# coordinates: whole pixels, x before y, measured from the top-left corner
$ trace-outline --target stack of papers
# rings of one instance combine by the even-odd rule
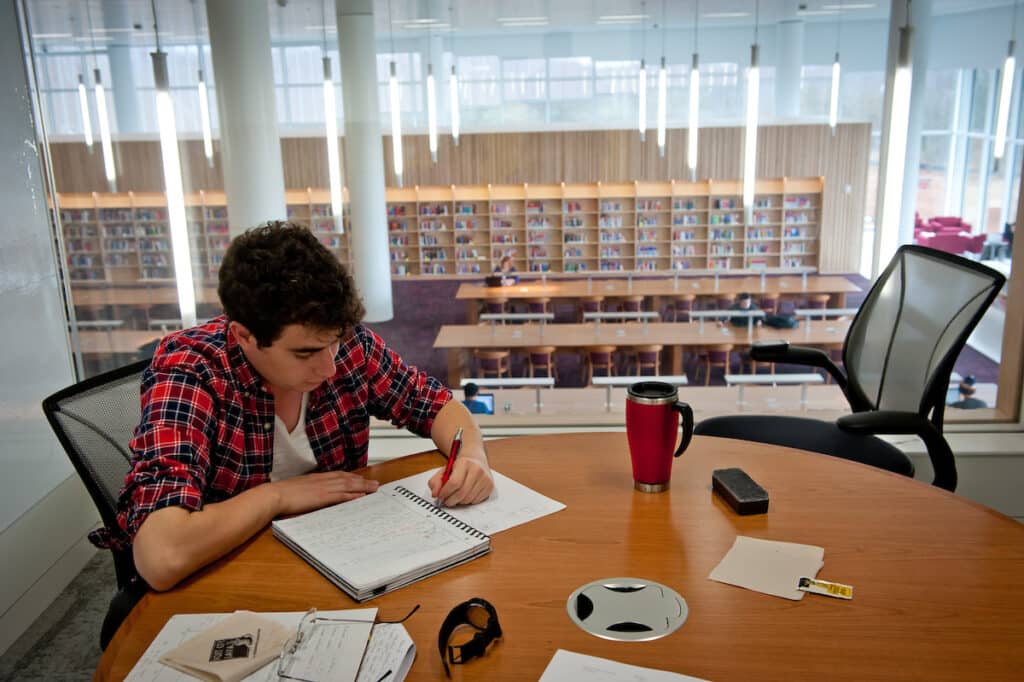
[[[358,682],[376,682],[389,671],[388,682],[401,682],[408,673],[416,654],[416,646],[402,624],[374,624],[369,641],[352,636],[362,623],[317,626],[316,636],[297,652],[301,676],[319,680],[354,680]],[[195,678],[161,663],[159,659],[165,654],[232,615],[227,613],[178,614],[169,620],[126,678],[127,682],[194,682]],[[294,633],[305,612],[257,613],[261,617],[274,621]],[[315,615],[326,618],[368,619],[372,622],[376,614],[376,608],[338,611],[318,611]],[[278,659],[274,658],[271,662],[245,678],[246,682],[277,682]]]
[[[820,547],[793,543],[764,540],[743,536],[737,536],[734,545],[709,576],[713,580],[792,600],[801,600],[806,593],[797,589],[800,577],[814,578],[823,565],[824,549]]]

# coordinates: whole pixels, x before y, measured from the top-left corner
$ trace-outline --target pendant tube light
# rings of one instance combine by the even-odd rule
[[[112,148],[111,131],[104,87],[102,83],[100,71],[97,67],[94,71],[94,92],[96,100],[97,112],[105,174],[108,184],[113,190],[116,186],[116,170]]]
[[[901,215],[901,203],[909,122],[911,81],[911,40],[908,7],[907,18],[908,24],[899,29],[898,57],[894,76],[888,124],[888,137],[885,162],[885,180],[883,188],[881,223],[878,232],[878,263],[887,263],[897,248]]]
[[[389,63],[389,102],[391,125],[393,160],[393,168],[396,178],[397,187],[403,187],[403,155],[402,151],[400,93],[397,78],[397,67],[394,59],[395,53],[393,33],[393,23],[390,0],[388,0],[388,22],[391,51],[391,59]]]
[[[1001,159],[1005,153],[1010,104],[1015,77],[1015,35],[1017,2],[1015,1],[1013,7],[1013,16],[1011,24],[1011,39],[1009,40],[1007,53],[1002,71],[993,155],[996,160]]]
[[[829,110],[829,125],[833,136],[836,130],[838,111],[838,102],[841,68],[839,58],[839,53],[836,51],[832,69],[831,88]]]
[[[843,3],[839,2],[839,15],[837,18],[836,41],[836,47],[833,65],[832,66],[830,91],[829,108],[829,124],[832,136],[834,136],[838,119],[838,101],[841,71],[840,60],[840,44]]]
[[[162,161],[176,285],[182,325],[187,328],[196,325],[196,307],[190,249],[186,219],[180,161],[173,104],[170,93],[167,66],[167,54],[160,49],[155,0],[151,0],[156,38],[156,51],[151,54],[156,96],[156,110],[159,129]]]
[[[203,69],[198,70],[198,77],[197,86],[203,141],[204,154],[207,160],[209,166],[213,167],[213,156],[212,133],[209,105],[208,89],[204,77]]]
[[[83,125],[83,129],[86,146],[92,153],[94,141],[91,121],[91,117],[88,102],[87,93],[84,81],[83,74],[78,74],[78,92],[80,109]]]
[[[646,51],[646,38],[647,34],[646,25],[643,25],[641,29],[641,53],[640,68],[638,74],[637,88],[638,96],[638,129],[640,141],[644,142],[646,138],[647,118],[647,88]],[[646,2],[641,1],[641,15],[646,19]]]
[[[325,119],[325,133],[327,149],[330,200],[336,229],[339,233],[344,231],[343,222],[343,197],[338,138],[336,97],[333,80],[331,60],[326,54],[322,59],[323,65],[323,88]]]
[[[641,64],[638,76],[638,94],[639,98],[638,105],[638,130],[641,142],[645,141],[646,133],[647,109],[647,74],[645,60],[641,58]]]
[[[665,51],[666,23],[667,19],[666,10],[666,0],[663,0],[661,21],[662,25],[662,47],[658,80],[657,127],[657,142],[660,157],[665,157],[667,105],[667,77]]]
[[[664,157],[665,153],[666,136],[667,92],[667,75],[666,71],[665,58],[662,56],[660,65],[658,81],[658,98],[657,121],[657,140],[659,151],[659,156]]]
[[[698,42],[699,0],[695,4],[694,31],[694,49],[691,66],[689,88],[689,108],[687,146],[687,163],[691,181],[696,182],[697,173],[699,116],[699,104],[700,82]]]
[[[752,214],[756,182],[756,157],[760,78],[759,67],[759,46],[757,42],[759,11],[759,2],[755,2],[755,14],[754,41],[751,47],[750,65],[747,74],[746,111],[743,168],[743,202],[745,214],[745,220],[748,225],[752,222]]]
[[[332,66],[327,47],[327,21],[326,0],[322,0],[321,7],[323,94],[324,104],[325,138],[327,151],[329,194],[336,233],[344,232],[343,217],[343,184],[338,142],[337,107]]]
[[[116,168],[112,148],[111,131],[105,93],[98,64],[94,33],[89,2],[86,2],[86,10],[88,26],[94,59],[94,95],[96,99],[97,120],[99,129],[105,176],[111,191],[116,191]]]
[[[403,164],[400,103],[399,89],[396,72],[396,63],[391,61],[389,67],[389,96],[391,119],[392,147],[393,151],[393,166],[398,186],[402,187]]]
[[[436,89],[432,63],[428,65],[428,70],[426,83],[427,93],[428,123],[428,143],[432,161],[437,163],[438,146]]]
[[[451,131],[454,145],[458,146],[459,142],[460,126],[459,98],[458,93],[458,80],[455,64],[452,65],[449,81],[450,99]]]
[[[449,25],[453,33],[452,42],[452,64],[449,77],[450,112],[451,122],[451,133],[454,145],[458,146],[459,142],[460,126],[459,93],[457,70],[456,64],[457,58],[455,51],[453,10],[450,3],[448,7],[449,17]]]
[[[197,9],[197,0],[192,0],[192,9],[196,38],[197,53],[199,65],[197,83],[197,90],[200,113],[200,120],[203,138],[203,147],[208,166],[213,167],[212,128],[209,107],[208,89],[204,75],[204,61],[200,27]]]

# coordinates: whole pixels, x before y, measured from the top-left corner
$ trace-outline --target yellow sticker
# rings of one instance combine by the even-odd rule
[[[848,585],[805,577],[800,577],[798,584],[798,589],[802,591],[848,600],[852,599],[853,587]]]

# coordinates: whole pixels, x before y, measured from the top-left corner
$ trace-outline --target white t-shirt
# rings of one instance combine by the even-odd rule
[[[270,476],[271,481],[279,481],[310,472],[316,468],[317,463],[305,430],[307,405],[309,396],[308,392],[302,395],[299,418],[294,429],[290,433],[281,418],[275,415],[274,441],[272,470]]]

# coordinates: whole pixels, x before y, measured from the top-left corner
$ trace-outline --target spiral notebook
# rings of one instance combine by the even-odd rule
[[[478,557],[490,551],[490,537],[403,486],[396,486],[350,501],[272,523],[272,531],[275,537],[298,554],[354,599],[362,602]]]

